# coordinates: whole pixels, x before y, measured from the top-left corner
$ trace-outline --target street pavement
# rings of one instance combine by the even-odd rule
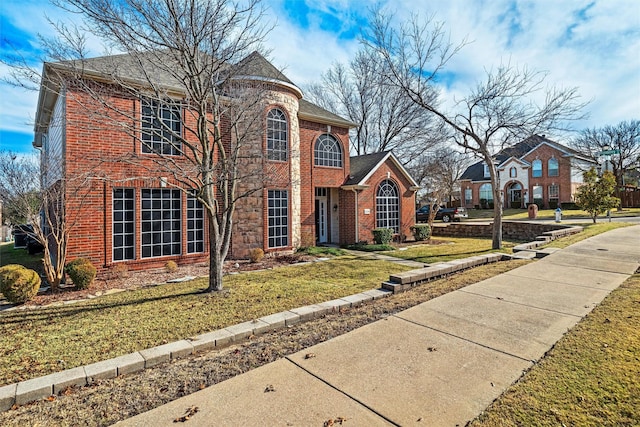
[[[328,425],[365,426],[408,425],[427,426],[461,426],[473,419],[538,360],[571,328],[640,267],[640,225],[612,231],[587,239],[532,263],[455,291],[177,400],[117,424],[121,426],[175,426],[174,420],[192,412],[187,422],[194,426],[317,426]]]

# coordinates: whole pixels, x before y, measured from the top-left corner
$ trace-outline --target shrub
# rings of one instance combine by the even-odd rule
[[[68,263],[65,267],[65,271],[72,280],[77,289],[87,289],[95,279],[97,270],[87,258],[78,258]]]
[[[37,293],[40,287],[41,280],[38,274],[33,270],[28,269],[20,265],[12,264],[0,268],[0,291],[6,298],[9,302],[14,303],[21,304],[33,298]]]
[[[388,245],[392,241],[393,237],[393,230],[388,228],[377,228],[373,230],[374,242],[379,245]]]
[[[410,227],[413,236],[416,241],[423,241],[429,239],[431,234],[431,229],[428,224],[417,224],[415,225]]]
[[[165,271],[168,273],[172,273],[177,271],[178,267],[177,263],[175,261],[171,260],[169,261],[167,261],[165,265]]]
[[[395,250],[396,248],[390,245],[376,244],[367,244],[357,243],[359,244],[347,245],[344,248],[348,249],[368,252],[389,251]]]
[[[110,269],[110,278],[115,279],[122,279],[127,277],[128,275],[128,268],[126,264],[119,263],[115,265]]]
[[[254,248],[250,250],[249,255],[250,261],[251,263],[255,263],[261,261],[264,257],[264,251],[260,248]]]

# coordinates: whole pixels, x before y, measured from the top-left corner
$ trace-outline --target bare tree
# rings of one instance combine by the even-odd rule
[[[194,195],[203,206],[207,215],[210,260],[209,291],[222,290],[222,267],[230,246],[234,212],[238,201],[261,189],[262,157],[255,143],[263,118],[264,98],[272,85],[247,80],[252,67],[250,52],[259,48],[270,27],[264,25],[264,12],[259,0],[236,2],[229,0],[163,0],[151,2],[144,0],[62,0],[55,3],[85,19],[83,28],[57,25],[58,38],[45,43],[51,62],[46,63],[42,84],[65,92],[76,104],[84,106],[87,114],[93,112],[90,125],[92,130],[114,128],[129,135],[148,149],[145,162],[135,154],[116,156],[108,150],[97,152],[92,158],[69,159],[68,163],[86,164],[86,173],[98,162],[126,163],[139,166],[144,171],[137,176],[95,175],[92,179],[118,182],[167,176],[164,184]],[[105,47],[125,54],[88,59],[86,49],[87,33],[97,37]],[[143,117],[117,103],[117,99],[138,99],[143,105]],[[14,74],[20,82],[34,72],[27,67],[18,67]],[[139,129],[146,124],[160,125],[160,129],[146,134]],[[246,179],[250,176],[257,185],[250,185]],[[172,120],[166,120],[167,110]]]
[[[584,129],[577,138],[571,141],[571,146],[582,153],[597,161],[602,159],[602,152],[608,150],[613,150],[618,152],[610,155],[608,163],[612,166],[612,171],[616,179],[616,187],[621,188],[625,183],[625,173],[631,168],[637,167],[640,162],[640,120],[632,120],[628,121],[622,121],[615,126],[609,125],[599,128]]]
[[[569,121],[583,118],[579,113],[584,104],[578,103],[578,89],[547,88],[539,105],[535,97],[543,90],[546,74],[512,66],[508,64],[487,71],[485,80],[480,82],[449,111],[434,101],[438,77],[449,61],[465,44],[454,45],[449,42],[443,23],[436,22],[433,17],[423,20],[416,16],[396,29],[392,25],[392,16],[380,9],[374,12],[370,33],[365,39],[368,48],[384,59],[387,65],[389,82],[404,92],[413,102],[436,117],[452,131],[452,140],[467,152],[472,152],[485,161],[489,168],[494,198],[493,249],[502,248],[502,194],[493,156],[499,150],[535,133],[556,130],[565,130]]]
[[[366,49],[361,49],[348,65],[337,63],[324,73],[321,82],[309,85],[306,91],[307,97],[317,104],[356,123],[351,140],[351,152],[360,155],[384,151],[393,151],[405,165],[410,163],[422,153],[437,144],[442,142],[442,138],[436,127],[434,118],[414,102],[397,86],[391,85],[387,77],[386,63],[376,53]],[[435,98],[429,101],[436,103]]]
[[[77,176],[57,180],[54,185],[43,187],[40,178],[42,169],[46,175],[48,164],[39,165],[32,156],[25,156],[2,150],[0,154],[0,186],[14,225],[21,223],[29,224],[32,228],[26,233],[43,247],[43,271],[47,282],[53,292],[57,291],[63,279],[67,248],[67,243],[75,225],[83,211],[84,200],[91,190],[91,183],[83,177]],[[64,200],[68,194],[73,194],[79,208],[68,214]]]

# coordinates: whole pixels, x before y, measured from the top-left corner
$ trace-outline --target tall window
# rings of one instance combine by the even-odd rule
[[[539,206],[542,206],[543,202],[543,187],[539,185],[534,185],[532,188],[532,192],[533,202]]]
[[[542,177],[542,161],[538,159],[537,159],[532,162],[532,177]]]
[[[319,137],[315,144],[314,153],[314,163],[316,166],[343,167],[342,152],[341,147],[337,140],[332,135],[324,134]]]
[[[113,205],[112,209],[113,217],[113,249],[112,256],[114,261],[131,260],[135,258],[135,228],[134,189],[113,189]]]
[[[142,110],[141,113],[141,127],[142,153],[154,153],[166,155],[178,155],[182,153],[181,134],[181,108],[177,105],[171,105],[155,100],[144,98],[141,99]]]
[[[286,247],[289,245],[288,234],[288,190],[268,190],[268,247],[271,248]]]
[[[553,184],[548,186],[548,192],[549,202],[550,206],[555,203],[556,208],[559,200],[559,187],[557,184]]]
[[[288,154],[288,126],[286,116],[280,109],[271,109],[267,115],[267,157],[269,160],[282,161],[286,161]]]
[[[558,160],[554,158],[550,158],[548,161],[548,176],[550,177],[554,177],[559,175]]]
[[[479,192],[479,197],[482,203],[483,199],[484,200],[488,202],[493,201],[493,195],[492,188],[491,184],[487,183],[480,185]]]
[[[181,191],[176,189],[142,189],[141,205],[141,222],[142,258],[176,255],[181,254]]]
[[[490,177],[490,173],[488,165],[485,162],[483,165],[483,177],[488,178],[486,177]]]
[[[399,233],[399,193],[397,185],[392,180],[384,180],[378,188],[376,196],[376,228],[387,228],[392,229],[395,233]]]
[[[517,177],[517,171],[516,167],[511,167],[509,170],[509,174],[510,178],[514,178]]]
[[[204,252],[204,212],[203,205],[192,195],[188,195],[187,200],[187,253],[199,253]]]
[[[465,191],[465,205],[471,205],[472,203],[472,189],[470,188],[466,188]]]

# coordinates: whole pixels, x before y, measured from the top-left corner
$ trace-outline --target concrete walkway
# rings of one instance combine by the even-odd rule
[[[208,388],[122,422],[120,426],[170,426],[190,408],[197,407],[198,411],[190,416],[189,424],[200,426],[321,426],[330,420],[336,423],[344,418],[347,426],[409,425],[436,426],[463,425],[480,413],[573,326],[640,267],[640,226],[615,230],[586,240],[535,262],[435,299]]]

